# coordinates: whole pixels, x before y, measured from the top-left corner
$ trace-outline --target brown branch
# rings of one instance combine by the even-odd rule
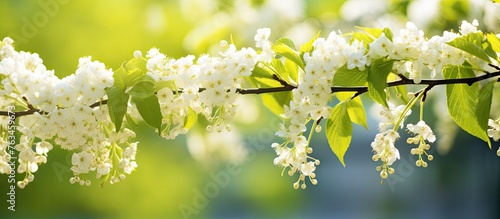
[[[440,85],[453,84],[468,84],[469,86],[476,82],[500,76],[500,69],[495,66],[499,71],[491,73],[487,72],[487,74],[481,76],[470,78],[449,79],[427,80],[423,80],[418,84],[415,83],[413,79],[409,79],[403,75],[399,75],[401,79],[396,81],[390,82],[387,85],[387,87],[393,87],[403,85],[427,85],[426,91],[429,91],[432,87]],[[297,88],[298,87],[291,85],[287,84],[282,87],[260,88],[236,89],[236,93],[243,94],[243,95],[250,94],[260,94],[282,92],[287,92]],[[368,86],[354,86],[350,87],[332,86],[331,91],[332,93],[339,92],[357,92],[353,98],[362,94],[368,91]],[[0,116],[7,116],[10,114],[14,114],[18,117],[23,116],[30,115],[38,112],[42,114],[47,113],[28,105],[29,109],[25,111],[11,112],[4,111],[0,111]],[[107,104],[107,100],[103,100],[90,105],[91,108]],[[199,93],[205,90],[204,88],[200,88]],[[498,80],[500,83],[500,78]]]

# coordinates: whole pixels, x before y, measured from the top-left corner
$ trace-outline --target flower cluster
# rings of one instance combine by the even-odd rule
[[[90,57],[80,58],[76,73],[60,79],[54,75],[54,71],[46,69],[37,53],[17,52],[13,46],[13,41],[9,38],[5,38],[0,44],[0,77],[2,85],[0,91],[2,97],[1,108],[15,104],[34,113],[19,117],[18,129],[21,135],[19,142],[15,147],[19,154],[18,159],[17,173],[25,173],[25,178],[17,183],[19,187],[23,188],[35,178],[33,174],[37,171],[40,164],[46,163],[48,152],[54,148],[54,144],[73,152],[71,169],[75,176],[70,179],[71,183],[78,182],[82,185],[89,185],[90,181],[84,175],[97,170],[96,179],[105,176],[103,182],[111,178],[111,182],[117,182],[124,177],[122,173],[130,174],[137,165],[135,161],[135,153],[122,153],[122,146],[130,146],[129,139],[135,137],[135,133],[125,128],[118,133],[114,132],[114,126],[110,119],[107,106],[103,105],[92,107],[90,106],[99,102],[106,97],[106,88],[112,86],[114,82],[112,69],[106,69],[104,64],[97,61],[92,61]],[[2,157],[0,164],[3,174],[9,169],[5,165],[12,157],[5,152],[6,145],[2,139],[0,149]],[[134,143],[135,149],[138,143]]]
[[[244,77],[251,75],[253,69],[258,60],[258,56],[255,50],[251,48],[244,48],[237,50],[234,44],[220,43],[227,47],[226,52],[221,53],[221,57],[214,57],[207,55],[202,55],[197,59],[193,56],[189,56],[178,59],[169,59],[156,48],[151,49],[147,55],[148,60],[147,64],[148,74],[154,78],[158,83],[167,83],[168,85],[157,92],[161,108],[163,128],[161,134],[164,138],[171,139],[175,138],[179,134],[185,134],[187,131],[185,121],[190,112],[203,115],[213,124],[206,127],[209,132],[214,128],[219,132],[224,128],[230,131],[230,127],[226,121],[234,116],[236,108],[235,102],[238,95],[237,91],[241,86],[244,81]]]
[[[369,45],[369,52],[370,58],[374,59],[382,57],[389,57],[390,59],[397,60],[394,64],[394,72],[402,74],[408,73],[410,79],[413,79],[416,83],[420,83],[423,71],[425,66],[432,71],[431,77],[435,77],[436,73],[440,73],[443,66],[450,65],[461,65],[465,60],[466,54],[460,50],[447,44],[449,42],[460,36],[460,34],[444,31],[442,36],[434,36],[429,39],[425,39],[423,31],[418,29],[413,23],[408,22],[405,29],[401,29],[398,36],[396,36],[391,40],[383,33]],[[477,31],[476,27],[477,19],[471,24],[463,20],[460,32],[464,35]]]
[[[382,179],[386,179],[388,176],[388,174],[393,174],[395,171],[391,166],[396,160],[400,158],[399,150],[395,147],[395,141],[400,137],[398,133],[392,130],[389,130],[382,133],[377,134],[374,140],[371,144],[372,149],[375,154],[372,158],[374,162],[375,161],[382,160],[382,165],[376,167],[377,171],[380,171],[380,175]]]
[[[388,104],[389,107],[384,107],[380,109],[380,114],[385,121],[381,121],[378,126],[380,133],[376,135],[375,139],[371,144],[372,150],[374,154],[372,158],[374,162],[375,161],[381,160],[382,164],[376,167],[376,171],[380,171],[380,175],[382,179],[386,179],[389,174],[393,174],[395,171],[391,166],[396,160],[400,158],[399,150],[395,147],[395,142],[400,136],[396,130],[404,126],[404,118],[411,114],[411,110],[407,109],[405,105],[396,106],[390,102]]]
[[[427,40],[424,36],[424,32],[420,30],[412,23],[408,22],[405,29],[401,29],[398,36],[392,37],[382,33],[370,43],[366,44],[355,38],[349,39],[332,31],[327,38],[318,38],[313,42],[314,51],[304,54],[305,67],[297,83],[297,88],[293,90],[293,98],[289,105],[285,107],[285,112],[282,116],[285,120],[276,134],[286,140],[281,144],[274,143],[273,147],[278,155],[274,163],[285,168],[289,168],[289,174],[300,173],[299,181],[305,187],[303,180],[315,163],[309,160],[308,151],[312,151],[309,146],[309,142],[303,134],[307,131],[306,124],[311,121],[316,125],[321,118],[326,118],[331,110],[328,104],[332,97],[330,87],[335,74],[343,65],[349,70],[356,69],[363,72],[375,59],[384,58],[396,60],[393,66],[393,72],[401,74],[408,74],[408,78],[413,79],[416,83],[420,83],[424,66],[439,73],[442,66],[450,64],[458,65],[463,63],[465,59],[464,53],[446,43],[461,35],[449,32],[445,32],[443,36],[437,36]],[[391,106],[381,111],[381,115],[387,118],[388,122],[380,122],[379,127],[380,131],[372,145],[375,160],[381,159],[383,164],[377,168],[381,173],[382,178],[386,178],[388,174],[393,173],[393,169],[389,167],[400,155],[393,143],[400,137],[395,130],[404,126],[403,119],[410,114],[412,110],[406,110],[403,116],[403,109],[408,108],[404,105],[397,107]],[[265,48],[270,32],[260,29],[255,37],[258,46]],[[462,35],[475,32],[475,25],[464,22],[461,28]],[[393,131],[387,131],[387,127],[399,126]],[[306,170],[301,169],[308,166]]]
[[[416,135],[407,139],[407,144],[416,144],[420,145],[416,148],[412,148],[410,152],[413,155],[418,155],[419,159],[415,162],[417,167],[427,167],[428,164],[422,159],[422,155],[426,155],[429,162],[433,160],[433,156],[425,152],[430,149],[430,145],[426,143],[426,141],[431,143],[435,142],[436,138],[431,129],[422,119],[416,125],[410,124],[407,125],[407,130],[411,133]]]

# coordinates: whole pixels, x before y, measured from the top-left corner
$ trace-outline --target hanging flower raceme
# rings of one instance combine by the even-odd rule
[[[416,148],[412,148],[410,152],[413,155],[418,155],[419,159],[416,162],[416,166],[420,167],[420,166],[425,168],[429,165],[424,161],[422,157],[424,155],[427,157],[428,161],[432,161],[434,157],[426,152],[430,150],[430,146],[427,142],[431,143],[435,142],[436,138],[431,129],[422,119],[416,125],[410,124],[407,125],[407,129],[410,134],[415,134],[415,136],[407,139],[407,144],[416,144],[420,145]]]
[[[391,166],[396,160],[400,158],[399,150],[395,147],[396,140],[400,137],[398,133],[392,130],[377,134],[374,141],[371,144],[372,149],[375,154],[372,158],[374,162],[375,161],[382,160],[382,165],[376,167],[377,171],[380,171],[380,175],[382,179],[386,179],[389,174],[393,174],[395,171]]]

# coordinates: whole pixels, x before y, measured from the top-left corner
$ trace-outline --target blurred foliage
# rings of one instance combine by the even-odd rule
[[[53,5],[58,0],[2,0],[0,4],[0,37],[9,36],[16,40],[17,49],[39,53],[48,69],[55,69],[57,75],[61,77],[74,73],[79,57],[90,56],[116,70],[123,61],[130,59],[136,49],[144,52],[155,46],[170,56],[177,57],[193,54],[216,52],[219,40],[229,40],[231,35],[238,46],[253,46],[253,35],[258,27],[270,27],[273,31],[271,39],[286,35],[297,41],[303,42],[315,35],[319,29],[325,30],[321,35],[326,36],[328,31],[341,29],[345,32],[353,31],[355,24],[364,26],[390,24],[404,25],[410,13],[409,8],[415,1],[398,0],[372,1],[387,5],[377,12],[368,8],[360,12],[362,16],[346,19],[346,5],[356,1],[296,0],[281,4],[276,0],[185,0],[101,1],[97,0],[75,1]],[[69,184],[71,154],[58,148],[50,152],[47,164],[41,166],[35,176],[36,180],[25,189],[16,191],[16,212],[6,212],[6,201],[0,203],[0,218],[180,218],[179,204],[193,205],[194,189],[202,189],[214,180],[210,177],[210,172],[223,171],[224,165],[208,168],[192,158],[185,144],[185,136],[169,142],[157,136],[152,129],[143,125],[137,133],[139,144],[137,158],[139,168],[124,181],[112,186],[106,185],[101,189],[97,184],[87,187]],[[281,170],[273,165],[274,153],[269,147],[274,139],[266,138],[256,143],[246,143],[247,147],[260,148],[256,156],[241,166],[241,173],[231,177],[229,186],[221,188],[218,196],[209,200],[207,207],[199,210],[200,218],[215,215],[246,213],[252,217],[266,218],[287,217],[300,211],[307,199],[306,192],[294,190],[291,185],[294,179],[280,175]],[[424,29],[434,33],[458,27],[461,19],[484,18],[483,9],[473,10],[470,1],[448,0],[439,3],[439,14]],[[267,123],[273,119],[269,111],[257,109],[258,119],[251,124],[241,122],[238,127],[247,140],[260,134],[259,130],[276,130]],[[7,175],[0,175],[0,194],[7,194]],[[498,30],[498,19],[486,27],[489,31]],[[242,207],[240,209],[225,209],[226,201]],[[336,159],[327,149],[325,159]],[[377,179],[376,172],[373,170],[373,178]],[[364,4],[370,1],[358,1]]]

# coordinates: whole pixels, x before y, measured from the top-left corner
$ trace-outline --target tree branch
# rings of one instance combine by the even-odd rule
[[[492,66],[499,71],[495,72],[485,72],[487,74],[476,77],[471,78],[449,79],[427,80],[423,80],[418,84],[415,83],[413,79],[409,79],[403,75],[398,75],[401,79],[393,82],[389,82],[387,87],[393,87],[403,85],[428,85],[428,90],[435,86],[441,85],[452,84],[466,84],[470,86],[476,82],[500,76],[500,67]],[[298,87],[284,83],[284,87],[258,88],[251,88],[245,89],[241,88],[236,90],[236,93],[243,94],[243,95],[250,94],[260,94],[282,92],[292,91]],[[368,91],[368,86],[354,86],[350,87],[332,86],[331,91],[332,93],[341,92],[357,92],[353,98],[362,94]],[[0,111],[0,116],[7,116],[13,113],[18,117],[29,115],[31,115],[37,112],[41,114],[46,114],[47,112],[42,111],[33,107],[32,105],[29,105],[29,110],[14,112]],[[107,100],[103,100],[90,105],[91,108],[107,104]],[[204,88],[200,88],[199,93],[205,90]],[[500,78],[496,81],[500,82]]]

